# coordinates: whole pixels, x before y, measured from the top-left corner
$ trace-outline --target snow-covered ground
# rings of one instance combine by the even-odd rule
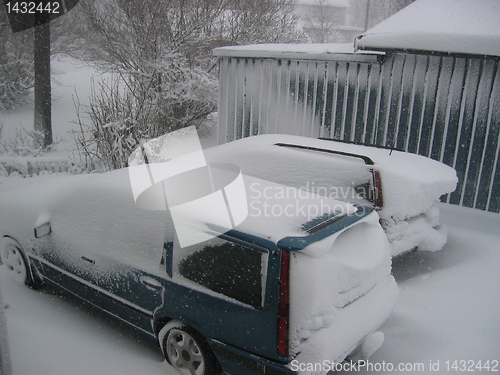
[[[57,155],[61,155],[62,151],[71,154],[76,148],[76,144],[71,131],[78,129],[78,124],[77,107],[75,104],[79,102],[81,106],[88,105],[92,82],[98,82],[104,78],[104,76],[91,67],[73,59],[67,58],[54,58],[51,63],[52,75],[52,122],[54,137],[56,144],[55,150],[58,151]],[[22,108],[10,111],[0,113],[0,123],[3,123],[3,131],[2,138],[4,141],[15,138],[16,131],[23,131],[21,130],[33,131],[33,103],[28,103]],[[55,151],[50,154],[55,157]]]
[[[500,361],[500,245],[500,215],[440,204],[442,220],[449,228],[448,242],[443,250],[433,253],[419,252],[407,254],[394,259],[393,271],[401,290],[398,304],[392,316],[381,328],[386,336],[385,345],[370,359],[374,367],[356,372],[363,374],[415,373],[453,373],[451,366],[456,361],[491,361]],[[0,266],[0,283],[3,293],[13,371],[13,375],[31,375],[36,374],[59,375],[117,374],[124,375],[141,373],[147,375],[176,373],[164,360],[154,340],[142,337],[99,312],[68,296],[57,295],[49,289],[33,290],[13,282]],[[88,102],[91,77],[101,78],[89,67],[67,59],[54,62],[55,79],[61,84],[54,85],[54,133],[60,142],[55,152],[50,152],[46,156],[71,155],[76,146],[68,131],[75,128],[76,114],[72,96],[76,90],[82,103]],[[4,122],[3,139],[11,138],[20,126],[32,130],[32,109],[28,106],[21,110],[0,114],[0,121]],[[9,189],[32,181],[24,179],[0,177],[0,190]],[[500,372],[500,364],[495,368]]]
[[[449,239],[443,250],[435,253],[417,252],[404,255],[394,260],[393,271],[401,290],[399,301],[392,316],[382,327],[387,339],[381,349],[372,356],[371,363],[374,367],[355,372],[360,374],[419,373],[465,373],[446,368],[458,360],[491,362],[500,360],[500,249],[500,215],[459,207],[441,204],[443,220],[449,227]],[[0,278],[4,298],[13,371],[14,375],[48,374],[52,375],[131,374],[163,375],[176,373],[164,360],[154,341],[135,334],[130,328],[120,325],[106,316],[68,296],[58,295],[47,289],[33,290],[13,282],[0,266]],[[409,371],[401,371],[400,366],[405,366]],[[500,373],[500,365],[495,368]]]

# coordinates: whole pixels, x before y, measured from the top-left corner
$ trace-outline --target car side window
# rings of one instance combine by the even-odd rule
[[[259,309],[263,304],[268,255],[267,251],[257,249],[221,239],[205,244],[199,251],[190,252],[178,262],[177,272],[180,276],[214,292]]]

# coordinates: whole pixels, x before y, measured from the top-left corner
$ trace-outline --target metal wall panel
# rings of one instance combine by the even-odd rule
[[[499,139],[500,97],[499,58],[488,57],[387,53],[384,58],[375,57],[358,61],[354,53],[351,58],[320,60],[220,57],[219,143],[258,134],[279,133],[339,139],[397,148],[430,157],[455,168],[459,177],[458,189],[444,200],[452,203],[500,213]]]

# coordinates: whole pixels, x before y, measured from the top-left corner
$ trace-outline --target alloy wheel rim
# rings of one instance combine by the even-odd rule
[[[23,256],[18,248],[14,246],[8,246],[2,255],[2,261],[7,268],[14,276],[14,278],[20,282],[24,283],[27,277],[27,273],[25,263]]]
[[[169,334],[167,341],[167,354],[172,365],[178,369],[183,375],[204,375],[205,363],[204,358],[198,345],[193,337],[184,331],[177,329],[172,329]]]

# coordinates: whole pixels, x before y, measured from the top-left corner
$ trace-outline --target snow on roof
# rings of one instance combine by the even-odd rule
[[[418,0],[391,17],[370,29],[356,39],[355,43],[356,49],[369,50],[385,50],[389,49],[398,50],[415,50],[500,56],[500,0]]]
[[[262,58],[304,59],[320,59],[325,60],[332,59],[339,60],[343,59],[351,61],[363,61],[367,60],[372,61],[379,52],[367,51],[355,52],[353,44],[349,43],[339,44],[318,43],[300,44],[286,44],[260,44],[236,46],[227,46],[214,49],[213,54],[220,57],[239,57]]]

